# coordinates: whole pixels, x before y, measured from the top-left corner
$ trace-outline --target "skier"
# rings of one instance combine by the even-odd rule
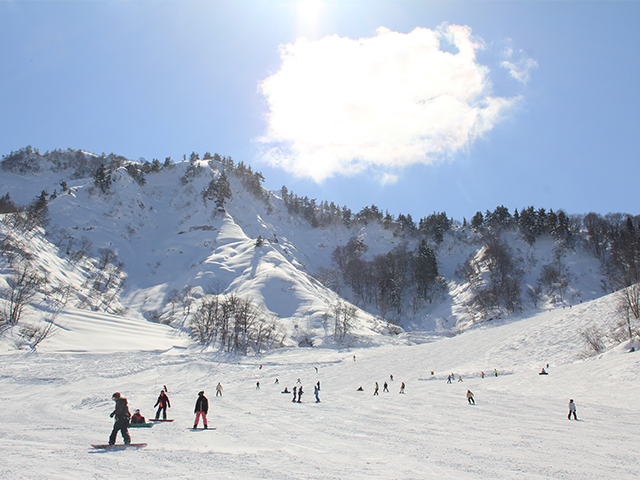
[[[389,392],[388,387],[388,385],[386,381],[385,381],[383,385],[383,392],[387,392],[387,393]]]
[[[136,424],[142,424],[147,423],[145,419],[141,414],[139,409],[136,409],[134,413],[131,418],[131,422],[129,423]]]
[[[219,381],[216,387],[216,397],[218,396],[222,396],[223,387],[222,386],[220,382]]]
[[[577,420],[576,411],[576,406],[573,400],[574,399],[570,399],[569,404],[569,412],[568,417],[569,421],[571,418],[572,413],[574,418],[576,420]]]
[[[293,397],[292,402],[296,402],[297,394],[297,386],[294,386],[293,389]]]
[[[379,387],[378,382],[375,382],[375,387],[373,395],[375,396],[379,395]]]
[[[196,415],[193,428],[195,429],[198,426],[200,417],[202,417],[203,421],[204,428],[207,429],[208,427],[207,417],[208,407],[208,399],[204,395],[204,391],[200,391],[198,394],[198,398],[195,405],[194,412]]]
[[[448,375],[447,384],[451,384],[452,383],[452,379],[451,375]]]
[[[319,385],[316,385],[314,388],[314,392],[316,400],[316,403],[320,403],[319,394],[320,388],[319,390]]]
[[[400,392],[398,393],[402,394],[406,393],[404,392],[405,388],[405,384],[403,381],[401,384]]]
[[[302,386],[301,385],[298,389],[298,398],[297,403],[301,403],[301,399],[303,392]]]
[[[167,420],[167,415],[166,410],[168,406],[170,409],[170,404],[169,399],[165,392],[165,390],[161,390],[160,394],[154,407],[158,407],[155,417],[156,420],[158,420],[162,411],[163,415],[163,419]]]
[[[111,419],[115,417],[115,421],[113,429],[109,439],[109,445],[115,445],[116,437],[119,430],[123,437],[125,445],[131,444],[131,439],[128,430],[130,418],[131,416],[128,407],[127,399],[121,396],[120,392],[115,392],[112,397],[112,398],[116,403],[114,411],[110,415]]]
[[[474,404],[475,406],[474,394],[469,390],[467,390],[466,396],[469,404]]]

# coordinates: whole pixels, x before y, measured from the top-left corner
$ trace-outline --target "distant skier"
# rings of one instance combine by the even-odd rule
[[[219,381],[216,387],[216,397],[219,396],[223,396],[222,391],[223,393],[223,388],[220,382]]]
[[[403,394],[405,393],[404,389],[405,391],[405,384],[403,381],[401,384],[400,392],[398,393]]]
[[[469,390],[467,390],[466,396],[469,404],[474,404],[475,406],[474,394]]]
[[[160,394],[154,407],[158,407],[155,417],[156,420],[158,420],[162,411],[163,415],[163,419],[166,420],[167,416],[166,410],[168,406],[170,409],[170,404],[169,399],[165,392],[165,390],[161,390]]]
[[[111,419],[115,417],[115,421],[113,429],[109,439],[109,445],[115,445],[115,443],[118,431],[120,431],[126,445],[131,444],[131,439],[128,430],[131,415],[129,411],[127,399],[121,396],[120,392],[115,392],[112,397],[112,398],[116,403],[114,411],[110,415]]]
[[[576,411],[576,406],[573,400],[574,399],[570,399],[569,404],[569,412],[568,417],[569,421],[571,419],[571,415],[573,415],[574,419],[577,420]]]
[[[387,393],[389,392],[388,387],[388,385],[386,381],[385,381],[383,385],[383,392],[387,392]]]
[[[459,376],[458,381],[459,382],[463,382],[463,380],[461,376]]]
[[[279,384],[279,380],[277,377],[275,380],[275,384]]]
[[[314,390],[315,397],[316,399],[316,403],[320,403],[319,394],[320,388],[319,390],[319,385],[315,385]]]
[[[134,413],[131,417],[130,423],[133,424],[142,424],[146,423],[145,417],[141,415],[140,410],[136,409]]]
[[[259,390],[260,388],[260,383],[258,380],[256,383],[256,390]]]
[[[297,396],[297,388],[295,385],[293,388],[293,397],[292,402],[296,402]]]
[[[193,428],[197,428],[199,422],[201,416],[203,420],[204,429],[208,428],[207,416],[208,410],[208,399],[204,396],[204,391],[200,391],[198,394],[198,398],[195,405],[194,412],[196,416]]]
[[[301,398],[304,392],[302,387],[301,385],[298,389],[298,396],[297,403],[301,403]]]
[[[485,375],[485,373],[483,372],[481,372],[481,378],[484,379]]]
[[[498,374],[497,369],[494,369],[495,378],[496,377],[498,377]]]
[[[379,394],[379,386],[378,382],[375,382],[375,387],[373,395],[376,396],[380,395]]]
[[[451,384],[452,382],[452,376],[450,375],[448,375],[447,384]]]
[[[393,375],[391,373],[390,377],[390,381],[394,381]]]

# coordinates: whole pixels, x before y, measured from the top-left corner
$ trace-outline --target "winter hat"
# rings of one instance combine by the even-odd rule
[[[201,391],[197,394],[201,396],[204,395],[204,391]]]
[[[141,412],[139,411],[141,410],[137,409],[136,408],[135,413],[139,414]]]
[[[112,395],[112,399],[119,399],[121,396],[122,395],[118,392],[116,392]]]

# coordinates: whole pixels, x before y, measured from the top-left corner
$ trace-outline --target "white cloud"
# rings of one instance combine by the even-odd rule
[[[510,47],[505,47],[503,54],[506,59],[500,63],[501,67],[506,68],[514,79],[525,84],[530,80],[530,70],[538,68],[538,63],[523,52],[522,50],[518,52],[520,56],[518,60],[511,61],[514,56],[514,50]]]
[[[392,182],[402,168],[415,163],[429,164],[465,148],[500,121],[519,98],[492,97],[487,67],[476,62],[476,51],[482,47],[482,40],[473,37],[468,26],[444,25],[436,31],[419,27],[406,35],[380,27],[375,37],[356,40],[333,35],[314,42],[300,37],[295,43],[281,46],[282,63],[278,72],[263,81],[261,89],[269,104],[267,133],[258,140],[263,146],[264,160],[302,177],[309,177],[319,182],[334,175],[349,175],[368,170],[376,171],[382,182]],[[450,42],[458,52],[452,53],[441,49],[441,41]]]

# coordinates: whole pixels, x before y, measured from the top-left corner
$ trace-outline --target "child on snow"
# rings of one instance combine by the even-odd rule
[[[573,415],[574,419],[577,420],[576,411],[576,406],[573,400],[574,399],[570,399],[569,404],[569,412],[568,417],[569,421],[571,419],[571,415]]]

